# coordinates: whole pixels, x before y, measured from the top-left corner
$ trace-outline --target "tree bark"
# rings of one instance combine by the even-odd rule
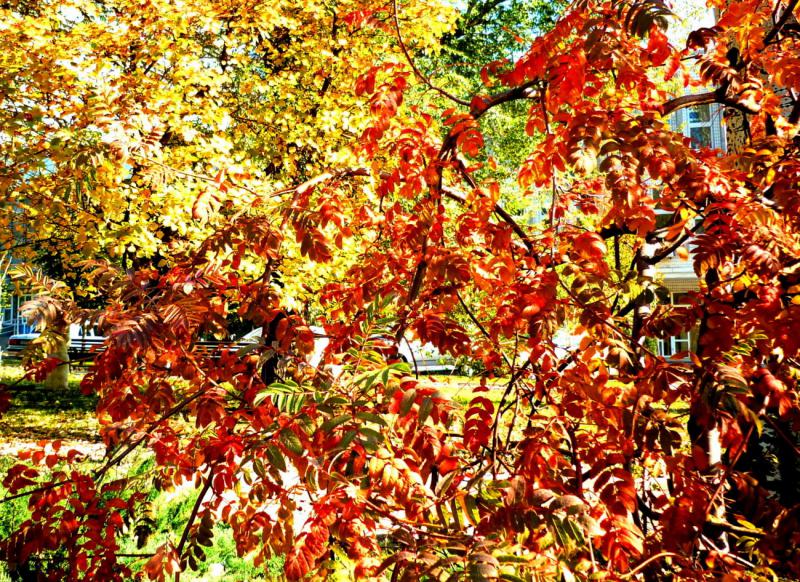
[[[68,352],[69,342],[69,327],[65,325],[59,331],[63,341],[60,341],[56,347],[48,356],[62,361],[46,378],[44,382],[44,386],[49,389],[64,390],[68,389],[69,363],[69,356]]]

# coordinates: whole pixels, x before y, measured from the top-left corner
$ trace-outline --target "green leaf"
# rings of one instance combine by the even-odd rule
[[[268,391],[264,390],[256,394],[253,400],[253,406],[260,406],[266,399],[266,398],[272,396]]]
[[[498,555],[497,558],[500,563],[526,563],[530,561],[522,556],[510,555]]]
[[[407,415],[410,411],[415,401],[416,397],[416,391],[413,387],[404,392],[401,402],[399,410],[400,415],[403,416]]]
[[[372,438],[379,442],[383,442],[383,435],[379,432],[375,430],[368,427],[363,426],[358,429],[360,433],[368,437],[368,438]]]
[[[261,478],[264,479],[267,477],[267,473],[265,467],[260,459],[256,458],[253,462],[253,466],[256,474]]]
[[[460,517],[456,498],[451,498],[451,509],[453,517],[455,530],[459,531],[463,529]]]
[[[254,343],[249,343],[240,347],[236,350],[236,354],[238,357],[242,357],[246,355],[255,349],[259,347],[258,343],[252,342]]]
[[[377,431],[376,431],[368,427],[361,427],[357,430],[364,438],[361,443],[369,450],[374,451],[383,441],[383,435]]]
[[[274,383],[257,394],[254,399],[254,405],[259,406],[267,397],[271,397],[273,403],[280,411],[292,414],[296,414],[304,406],[306,399],[306,392],[310,392],[310,390],[297,384],[297,383],[291,380],[285,380],[287,381]]]
[[[448,489],[454,478],[458,472],[454,471],[449,473],[443,478],[439,482],[436,487],[435,493],[437,496],[440,495]]]
[[[387,422],[379,415],[367,412],[358,412],[355,416],[359,419],[371,422],[383,426],[387,426]]]
[[[339,447],[343,449],[349,447],[352,442],[358,433],[354,430],[350,430],[345,433],[340,443],[339,442]]]
[[[425,397],[422,402],[420,406],[419,413],[419,418],[420,424],[424,424],[431,412],[433,408],[433,401],[431,397]]]
[[[335,428],[351,420],[351,415],[344,414],[327,420],[321,425],[320,430],[325,433],[329,433]]]
[[[290,429],[284,429],[279,433],[279,437],[284,446],[291,452],[298,455],[302,454],[304,452],[304,448],[298,436]]]
[[[371,370],[360,374],[353,379],[353,383],[356,385],[364,385],[365,390],[369,388],[372,384],[379,373],[374,371],[375,370]]]
[[[269,385],[268,390],[275,392],[280,392],[293,393],[299,391],[300,387],[297,383],[292,380],[288,379],[283,382],[276,382]]]
[[[469,520],[473,524],[471,525],[477,526],[480,521],[480,517],[476,500],[472,495],[467,494],[463,497],[462,502],[465,512],[465,514]]]
[[[268,458],[273,467],[277,468],[279,471],[284,472],[288,469],[283,455],[279,449],[275,445],[271,445],[267,447],[266,452]]]

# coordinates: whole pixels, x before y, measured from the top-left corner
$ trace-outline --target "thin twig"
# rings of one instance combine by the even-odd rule
[[[190,403],[205,393],[205,389],[200,389],[195,394],[179,403],[174,406],[159,419],[153,422],[140,437],[132,442],[121,452],[107,461],[105,465],[96,471],[93,476],[96,481],[100,479],[114,466],[118,464],[143,442],[144,442],[153,430],[162,423],[170,418],[182,410]]]
[[[634,576],[645,567],[652,562],[659,559],[666,557],[670,557],[683,558],[680,555],[672,552],[661,552],[647,559],[642,562],[637,566],[628,572],[619,576],[619,578],[624,579],[630,578]]]
[[[0,500],[0,504],[2,504],[13,500],[40,492],[49,490],[59,486],[67,484],[71,482],[70,480],[65,480],[46,485],[5,497]]]
[[[188,539],[190,529],[196,517],[202,503],[211,485],[214,471],[214,466],[210,470],[203,487],[201,490],[192,510],[182,534],[177,550],[178,559],[180,560],[185,545]],[[180,570],[175,575],[175,582],[180,582]]]
[[[393,18],[399,45],[416,76],[430,88],[447,98],[463,106],[469,107],[470,103],[453,95],[445,90],[435,85],[418,69],[411,56],[407,48],[402,36],[399,22],[397,0],[393,0]]]
[[[120,462],[143,442],[155,428],[182,410],[189,404],[201,396],[206,393],[207,389],[199,389],[196,393],[177,404],[169,410],[159,419],[153,422],[140,437],[126,447],[123,451],[112,458],[100,469],[94,473],[94,479],[99,480],[112,467]],[[208,375],[197,363],[194,357],[189,354],[184,347],[181,347],[181,351],[186,360],[192,364],[196,371],[213,385],[219,388],[219,384]]]
[[[797,5],[798,0],[791,0],[782,14],[779,20],[768,32],[764,40],[765,45],[769,44],[774,37],[782,30],[792,15]]]
[[[800,448],[794,443],[792,441],[780,427],[769,415],[763,414],[762,416],[776,433],[784,442],[787,446],[788,445],[797,457],[800,457]]]

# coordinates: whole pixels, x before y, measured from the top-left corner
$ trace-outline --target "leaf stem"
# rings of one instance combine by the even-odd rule
[[[196,517],[202,503],[211,485],[214,472],[214,467],[212,467],[194,505],[182,534],[177,550],[178,559],[180,560],[185,545],[188,539],[190,529]],[[179,582],[181,573],[179,570],[175,575],[175,582]]]
[[[397,0],[393,0],[393,19],[399,44],[409,64],[417,77],[430,88],[445,97],[463,106],[469,107],[470,103],[433,84],[418,68],[412,58],[403,39],[399,22]]]

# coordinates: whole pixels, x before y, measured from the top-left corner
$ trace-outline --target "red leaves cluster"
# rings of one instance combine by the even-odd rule
[[[494,405],[486,396],[478,395],[473,398],[465,414],[464,435],[463,435],[465,446],[474,453],[477,453],[480,449],[488,444],[492,434],[492,426],[494,418]]]
[[[0,544],[0,553],[5,561],[13,567],[26,564],[34,554],[41,558],[51,557],[51,564],[47,571],[41,573],[48,579],[94,579],[121,580],[130,575],[130,569],[118,562],[118,536],[124,526],[123,514],[130,515],[143,496],[139,494],[122,498],[123,482],[113,481],[99,487],[91,478],[76,471],[66,472],[58,470],[31,492],[29,504],[32,516],[23,522],[17,530]],[[14,490],[34,484],[25,476],[32,477],[38,474],[35,470],[18,465],[11,471],[14,475],[6,485]],[[69,559],[58,558],[57,550],[70,547]],[[53,468],[58,459],[52,454],[45,457],[47,466]],[[68,457],[73,460],[76,454],[71,451]],[[34,454],[32,461],[36,462],[40,455]]]
[[[314,517],[306,524],[305,529],[300,535],[286,558],[285,573],[290,580],[300,580],[317,567],[318,560],[328,551],[329,528],[335,521],[334,509],[329,506],[315,506],[314,511]]]

